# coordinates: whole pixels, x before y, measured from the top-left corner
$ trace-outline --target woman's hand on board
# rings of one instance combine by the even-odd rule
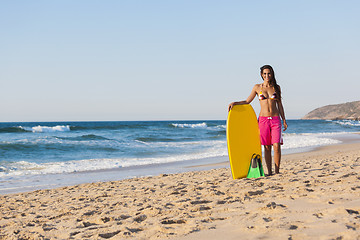
[[[233,103],[230,103],[228,107],[228,111],[230,111],[233,107],[235,104],[235,102],[231,102]]]

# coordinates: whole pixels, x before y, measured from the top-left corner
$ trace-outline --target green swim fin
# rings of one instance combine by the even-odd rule
[[[261,158],[259,154],[253,154],[252,156],[250,165],[248,173],[247,178],[256,178],[265,176],[264,171],[262,165]]]

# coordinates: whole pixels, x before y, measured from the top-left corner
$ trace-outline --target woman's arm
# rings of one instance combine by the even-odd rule
[[[283,121],[284,131],[286,130],[288,126],[287,127],[286,117],[285,119],[285,114],[283,106],[282,101],[280,98],[277,102],[280,116],[281,117]]]
[[[230,103],[228,107],[228,111],[230,111],[234,105],[237,105],[250,104],[255,97],[257,93],[256,92],[257,85],[255,85],[252,90],[249,96],[246,100],[242,101],[234,102]]]

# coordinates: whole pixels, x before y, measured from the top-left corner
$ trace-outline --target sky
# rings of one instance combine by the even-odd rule
[[[1,0],[0,5],[0,122],[23,121],[102,121],[155,120],[226,120],[228,103],[247,99],[254,85],[262,82],[258,69],[265,64],[273,65],[277,81],[282,90],[283,103],[287,119],[297,119],[314,109],[322,106],[359,100],[360,78],[358,67],[360,52],[360,2],[343,0],[265,1],[240,1],[184,0],[180,1],[156,0],[109,0],[105,1],[81,0],[73,1],[67,0],[49,1]],[[252,104],[258,114],[259,102],[255,98]]]

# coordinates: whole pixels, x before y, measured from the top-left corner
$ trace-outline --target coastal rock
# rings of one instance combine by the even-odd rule
[[[355,102],[350,102],[341,104],[329,105],[318,108],[312,111],[305,115],[302,119],[314,119],[335,120],[342,120],[346,119],[351,120],[360,120],[360,101],[353,101]]]

